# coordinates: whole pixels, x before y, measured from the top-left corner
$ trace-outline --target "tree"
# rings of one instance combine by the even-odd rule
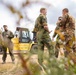
[[[32,22],[34,21],[28,16],[28,12],[27,12],[29,8],[31,8],[32,5],[36,5],[37,4],[42,5],[46,7],[50,7],[52,5],[50,4],[40,0],[22,0],[21,5],[19,5],[19,8],[15,7],[12,3],[11,5],[11,1],[7,0],[6,1],[4,0],[0,0],[0,3],[6,7],[10,10],[12,14],[14,14],[15,17],[17,14],[18,19],[16,23],[18,25],[20,25],[20,22],[23,18],[25,21]],[[15,1],[14,0],[14,2],[15,2]]]

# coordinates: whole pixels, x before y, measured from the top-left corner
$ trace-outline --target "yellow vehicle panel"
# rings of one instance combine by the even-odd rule
[[[14,44],[18,44],[19,42],[19,38],[13,38],[12,41]]]
[[[19,50],[19,44],[14,44],[13,50]]]
[[[29,48],[31,44],[29,43],[19,43],[19,50],[31,50]]]
[[[12,41],[14,45],[13,50],[30,50],[32,45],[32,43],[19,43],[19,39],[17,38],[13,38]]]

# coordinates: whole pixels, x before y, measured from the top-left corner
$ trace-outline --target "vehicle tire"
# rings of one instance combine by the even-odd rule
[[[31,49],[31,53],[36,54],[38,53],[38,45],[36,44],[32,46]]]

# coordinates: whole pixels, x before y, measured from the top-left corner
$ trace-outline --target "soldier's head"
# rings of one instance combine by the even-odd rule
[[[62,20],[62,16],[61,16],[57,18],[59,19],[57,20]]]
[[[16,31],[19,31],[21,29],[18,27],[17,26]]]
[[[46,8],[41,8],[40,11],[41,14],[46,15],[47,11]]]
[[[7,31],[8,29],[7,25],[3,25],[4,30]]]
[[[64,8],[62,11],[63,16],[64,15],[68,13],[69,13],[69,12],[68,8]]]

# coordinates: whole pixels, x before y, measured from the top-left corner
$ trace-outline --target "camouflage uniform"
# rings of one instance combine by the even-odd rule
[[[63,42],[61,38],[60,39],[60,35],[55,31],[59,30],[60,34],[61,33],[65,32],[63,30],[63,25],[57,23],[57,26],[56,27],[52,38],[55,38],[57,36],[56,40],[55,49],[55,56],[58,57],[59,51],[61,47],[62,45],[63,47]]]
[[[11,56],[12,61],[14,61],[13,48],[13,44],[11,40],[14,36],[12,32],[10,31],[4,31],[2,34],[4,39],[4,43],[5,42],[3,46],[3,55],[2,59],[4,63],[6,61],[7,53],[7,48],[8,46],[10,56]],[[8,36],[8,37],[5,36],[9,35]]]
[[[71,50],[71,49],[73,45],[73,42],[75,42],[75,19],[71,16],[69,15],[71,14],[68,14],[64,15],[60,23],[60,24],[64,25],[64,30],[65,42],[64,40],[65,44],[65,48],[67,52],[67,53],[72,51]]]
[[[46,46],[48,48],[50,57],[52,57],[52,56],[54,53],[52,44],[49,34],[49,32],[43,28],[45,27],[43,26],[47,25],[47,20],[46,16],[45,16],[41,14],[40,13],[39,17],[38,17],[36,22],[37,22],[38,29],[37,36],[38,50],[38,60],[41,65],[42,65],[43,59],[44,46]]]

